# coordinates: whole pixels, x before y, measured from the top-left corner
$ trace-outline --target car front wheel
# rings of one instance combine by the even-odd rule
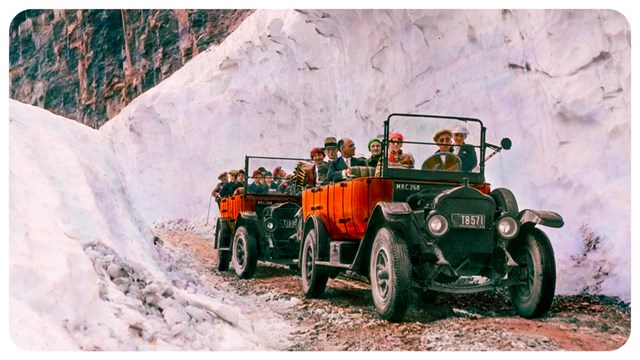
[[[301,263],[302,287],[304,296],[307,298],[315,298],[319,297],[324,293],[328,279],[328,275],[320,270],[316,265],[317,253],[317,234],[315,229],[311,229],[307,234],[304,242]]]
[[[377,233],[372,248],[370,260],[370,276],[372,296],[375,308],[381,318],[393,322],[402,320],[408,308],[411,286],[410,281],[411,267],[406,243],[387,227],[382,227]]]
[[[548,238],[541,230],[534,228],[516,239],[508,248],[518,266],[510,276],[516,276],[520,283],[509,287],[512,303],[520,316],[527,318],[534,318],[543,316],[550,309],[555,291],[556,275],[554,253]]]
[[[237,230],[233,241],[233,245],[232,249],[233,253],[232,259],[234,268],[236,273],[240,278],[247,279],[252,277],[255,272],[257,264],[257,242],[254,236],[250,233],[248,229],[241,225]]]

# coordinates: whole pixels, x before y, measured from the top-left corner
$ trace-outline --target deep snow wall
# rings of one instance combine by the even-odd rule
[[[111,141],[123,170],[126,186],[139,213],[149,222],[205,216],[218,172],[244,166],[244,155],[305,156],[312,146],[321,146],[325,136],[352,137],[358,148],[355,152],[366,154],[366,141],[382,132],[382,123],[391,112],[423,113],[481,118],[488,129],[488,141],[508,136],[514,141],[513,149],[493,158],[487,166],[487,178],[494,188],[507,187],[515,193],[520,207],[558,211],[567,223],[562,229],[547,229],[555,250],[558,273],[557,293],[595,292],[630,299],[631,247],[630,214],[630,71],[630,27],[622,13],[606,10],[258,10],[221,44],[201,53],[178,72],[137,99],[100,129]],[[217,216],[215,203],[210,211]]]

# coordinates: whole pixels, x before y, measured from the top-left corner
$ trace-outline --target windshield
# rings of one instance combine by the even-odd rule
[[[295,187],[293,176],[297,165],[301,161],[305,161],[305,159],[268,157],[248,156],[246,158],[245,170],[247,174],[246,189],[245,193],[250,194],[271,194],[300,195],[300,189]]]
[[[387,145],[385,149],[387,169],[383,176],[388,177],[416,176],[421,177],[452,179],[458,179],[464,176],[474,178],[482,176],[484,164],[481,160],[485,152],[482,148],[484,133],[482,122],[476,119],[432,116],[434,115],[392,114],[386,123],[385,140]],[[412,175],[407,173],[408,169],[417,173]]]

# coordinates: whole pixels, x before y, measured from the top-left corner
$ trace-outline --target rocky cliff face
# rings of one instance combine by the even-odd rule
[[[209,47],[219,43],[243,21],[253,10],[224,9],[220,10],[27,10],[15,16],[10,27],[10,97],[25,103],[32,104],[96,128],[105,123],[136,97],[169,76],[192,58]]]

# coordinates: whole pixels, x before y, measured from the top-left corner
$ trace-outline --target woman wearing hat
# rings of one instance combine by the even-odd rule
[[[323,150],[318,147],[314,147],[310,152],[310,156],[314,164],[308,171],[307,176],[307,184],[312,187],[319,185],[324,182],[327,178],[328,167],[323,165],[326,165],[324,160],[325,154]]]
[[[372,138],[368,143],[368,148],[370,152],[370,157],[366,159],[366,165],[369,167],[376,167],[380,158],[382,154],[382,141],[377,138]]]
[[[411,168],[413,168],[415,163],[413,156],[409,153],[404,153],[402,149],[403,142],[404,138],[402,134],[398,132],[395,132],[389,135],[389,165],[401,166]]]

